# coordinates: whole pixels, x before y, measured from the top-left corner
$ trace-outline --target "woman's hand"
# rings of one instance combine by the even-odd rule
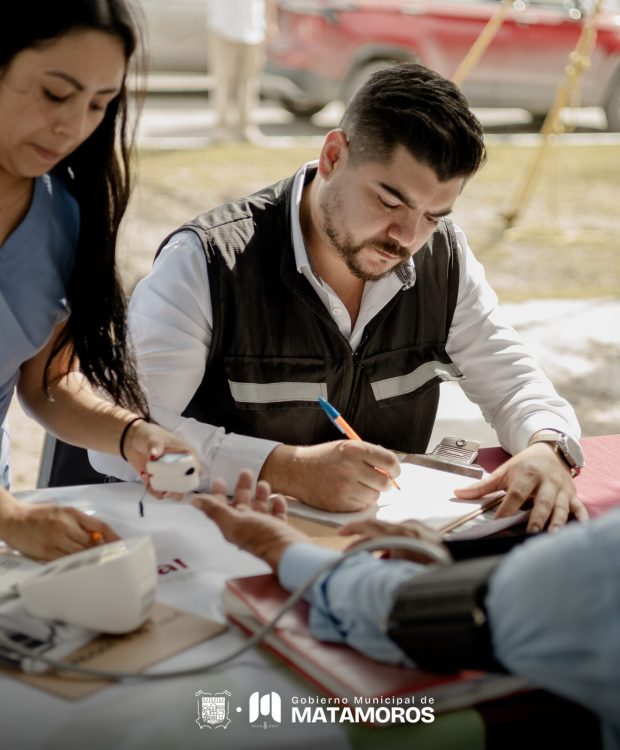
[[[180,500],[184,495],[176,493],[157,492],[150,487],[150,477],[147,471],[146,463],[150,460],[154,460],[166,453],[189,453],[193,455],[197,467],[200,467],[200,461],[190,444],[172,433],[157,425],[144,420],[140,420],[131,425],[123,441],[123,448],[127,460],[140,475],[150,494],[160,499],[164,497]]]
[[[31,558],[48,561],[104,543],[116,541],[120,538],[107,524],[74,508],[58,506],[52,503],[36,504],[22,503],[9,496],[6,502],[2,503],[0,515],[0,537],[12,548]]]

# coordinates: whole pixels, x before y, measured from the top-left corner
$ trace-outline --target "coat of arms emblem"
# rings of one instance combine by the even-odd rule
[[[213,693],[207,693],[201,690],[195,693],[197,700],[197,715],[196,722],[201,730],[205,728],[226,728],[230,722],[229,711],[229,700],[232,694],[228,691]]]

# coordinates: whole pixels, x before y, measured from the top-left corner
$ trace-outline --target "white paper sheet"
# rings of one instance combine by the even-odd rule
[[[450,472],[403,462],[397,481],[401,489],[392,488],[380,495],[377,506],[364,511],[349,513],[337,513],[316,509],[293,499],[289,499],[289,511],[291,515],[337,526],[361,519],[375,516],[380,520],[396,523],[411,519],[422,521],[440,530],[452,522],[493,501],[498,496],[498,492],[475,501],[463,501],[454,497],[454,490],[472,484],[475,479]]]

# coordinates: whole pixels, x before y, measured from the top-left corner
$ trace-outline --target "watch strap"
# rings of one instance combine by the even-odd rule
[[[533,434],[528,443],[528,446],[540,442],[547,442],[558,443],[566,433],[550,428],[545,429],[542,429]]]
[[[537,443],[543,442],[549,445],[568,468],[573,478],[580,473],[583,463],[580,463],[571,455],[567,446],[567,435],[560,431],[550,428],[541,430],[533,434],[528,443],[528,447]]]

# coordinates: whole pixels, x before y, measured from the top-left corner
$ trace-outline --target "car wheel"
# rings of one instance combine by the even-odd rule
[[[343,88],[343,102],[347,105],[357,92],[361,88],[371,75],[375,73],[405,61],[405,60],[376,59],[368,62],[353,70],[349,75],[349,77]]]
[[[280,97],[280,104],[284,109],[298,118],[303,119],[309,119],[324,108],[325,103],[308,102],[301,99],[300,100],[292,99],[285,97]]]
[[[611,92],[604,109],[607,120],[607,130],[616,132],[620,130],[620,76],[618,76],[611,90]]]
[[[531,120],[531,125],[534,130],[540,131],[547,117],[547,113],[538,113],[530,112]]]

